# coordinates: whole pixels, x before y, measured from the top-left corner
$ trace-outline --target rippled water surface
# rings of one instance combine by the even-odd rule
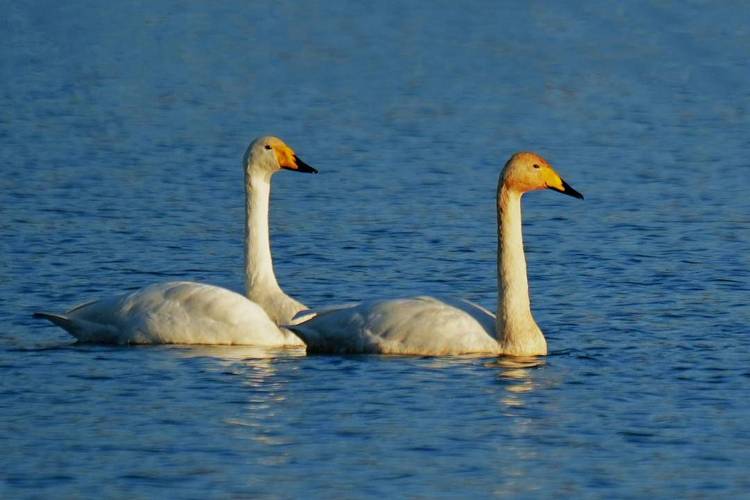
[[[750,494],[750,199],[748,195],[750,7],[742,3],[684,2],[432,2],[429,8],[406,2],[114,2],[2,2],[0,66],[0,497],[314,497],[407,496],[731,497]],[[431,293],[462,297],[493,307],[496,295],[494,201],[496,178],[509,153],[521,149],[539,150],[587,200],[582,202],[550,192],[532,193],[524,200],[525,234],[533,308],[553,352],[541,359],[304,356],[304,352],[225,348],[78,346],[61,330],[30,318],[35,309],[61,311],[77,302],[171,279],[191,279],[242,290],[243,185],[240,159],[249,138],[269,132],[283,137],[321,175],[275,175],[271,221],[276,270],[284,289],[313,307],[363,298]]]

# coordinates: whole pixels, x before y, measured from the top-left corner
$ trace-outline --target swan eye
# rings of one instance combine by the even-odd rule
[[[270,150],[271,148],[271,146],[267,144],[263,147],[267,150]]]
[[[541,167],[537,164],[533,164],[533,168],[538,169]]]

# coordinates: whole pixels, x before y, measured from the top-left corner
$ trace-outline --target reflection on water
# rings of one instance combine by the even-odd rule
[[[530,357],[512,356],[505,356],[484,365],[490,368],[499,369],[497,376],[503,382],[503,386],[509,394],[502,398],[502,403],[508,406],[517,408],[524,406],[524,400],[520,395],[530,392],[537,387],[533,380],[533,370],[546,364],[545,358],[536,356]]]
[[[255,438],[266,444],[273,444],[262,430],[268,425],[268,420],[279,411],[277,407],[285,401],[285,379],[278,376],[277,364],[282,360],[289,361],[306,355],[305,348],[269,348],[246,346],[192,346],[188,348],[182,347],[174,348],[181,358],[200,358],[207,362],[206,369],[235,377],[239,386],[247,388],[247,404],[245,417],[230,418],[225,420],[226,424],[251,427],[260,433]]]
[[[175,346],[171,346],[180,356],[189,357],[210,357],[219,360],[225,360],[229,364],[239,361],[245,360],[249,362],[253,362],[257,360],[305,356],[306,352],[304,348],[300,347],[282,348],[272,348],[249,346],[226,346],[197,345],[189,347]]]

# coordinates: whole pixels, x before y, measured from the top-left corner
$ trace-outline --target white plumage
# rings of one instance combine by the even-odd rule
[[[210,285],[182,281],[157,284],[130,293],[84,303],[62,314],[39,312],[34,317],[46,319],[63,328],[81,342],[92,342],[126,344],[211,344],[250,345],[266,347],[304,346],[299,337],[277,324],[290,322],[296,313],[305,309],[304,305],[285,294],[278,285],[273,271],[268,230],[268,212],[271,176],[281,168],[305,172],[317,171],[301,161],[291,149],[276,137],[261,137],[251,143],[243,159],[245,168],[247,221],[245,250],[248,298],[229,290]]]
[[[489,334],[494,328],[495,317],[481,306],[468,302],[422,296],[418,297],[365,302],[325,312],[321,311],[311,320],[289,328],[301,335],[311,352],[341,353],[369,353],[439,355],[471,353],[498,354],[498,342]]]
[[[422,355],[505,354],[522,356],[543,355],[547,353],[546,341],[531,313],[525,259],[522,240],[521,199],[523,193],[547,187],[582,199],[580,194],[565,183],[543,158],[533,153],[522,152],[512,156],[501,173],[497,193],[498,221],[498,313],[494,315],[480,306],[465,301],[441,300],[430,297],[420,297],[373,301],[320,311],[311,319],[307,319],[309,312],[302,312],[297,317],[303,320],[290,328],[304,340],[310,352],[402,354]]]
[[[91,342],[125,344],[198,344],[251,345],[269,347],[298,344],[299,339],[292,333],[278,327],[260,306],[237,293],[215,286],[191,282],[169,282],[152,285],[134,292],[85,303],[75,307],[62,315],[36,312],[36,317],[45,318],[62,327],[81,342]]]

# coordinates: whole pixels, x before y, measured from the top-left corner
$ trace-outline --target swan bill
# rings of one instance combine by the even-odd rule
[[[302,161],[296,154],[293,155],[294,161],[294,166],[288,165],[282,165],[282,169],[283,168],[300,172],[305,173],[310,173],[317,174],[318,170]]]
[[[583,195],[579,192],[573,188],[563,180],[561,178],[562,188],[560,188],[553,186],[547,186],[551,189],[570,196],[581,199],[584,199]]]
[[[306,173],[318,173],[317,169],[314,168],[306,163],[298,157],[294,151],[280,140],[276,139],[276,143],[270,145],[276,156],[279,168]]]

